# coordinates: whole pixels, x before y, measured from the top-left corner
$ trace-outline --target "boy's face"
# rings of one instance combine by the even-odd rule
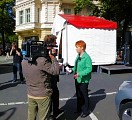
[[[15,49],[16,49],[15,45],[12,45],[12,48]]]
[[[83,47],[77,46],[76,45],[76,50],[78,54],[82,52],[83,51]]]

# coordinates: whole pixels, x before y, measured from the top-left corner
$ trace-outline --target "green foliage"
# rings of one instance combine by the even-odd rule
[[[107,19],[116,21],[118,23],[118,27],[121,28],[122,28],[122,39],[121,46],[125,44],[126,40],[125,42],[125,33],[129,28],[130,25],[132,28],[132,11],[131,13],[132,9],[132,0],[99,0],[101,4],[101,12],[103,17]]]
[[[74,8],[75,14],[78,14],[81,10],[87,6],[92,6],[93,5],[91,1],[93,0],[74,0],[74,2],[76,5]]]
[[[18,40],[18,36],[15,34],[10,36],[9,37],[9,42],[11,43],[16,42],[17,44]]]
[[[101,5],[101,10],[100,8],[103,17],[108,18],[106,19],[111,19],[117,21],[121,21],[127,16],[130,18],[132,18],[132,11],[131,13],[132,9],[132,0],[97,0],[100,1]]]
[[[125,41],[124,36],[125,36],[125,32],[127,31],[129,25],[130,26],[132,27],[132,0],[95,0],[93,1],[97,1],[99,3],[98,6],[93,5],[92,2],[93,0],[74,0],[75,4],[76,4],[75,7],[75,14],[79,13],[82,9],[88,6],[90,6],[91,9],[92,7],[93,15],[103,17],[106,19],[116,21],[118,23],[118,27],[121,28],[122,28],[122,42],[124,45]]]
[[[1,22],[0,27],[0,32],[5,31],[7,33],[12,33],[14,28],[15,24],[14,16],[12,12],[12,9],[14,5],[14,0],[4,0],[0,1],[0,24]]]
[[[76,4],[75,7],[75,11],[77,11],[76,13],[80,12],[82,9],[88,6],[91,7],[94,14],[94,15],[98,16],[98,15],[107,19],[112,20],[119,22],[120,22],[126,18],[127,17],[131,22],[132,16],[132,0],[95,0],[100,3],[99,4],[98,6],[93,5],[92,1],[94,0],[74,0],[75,4]]]
[[[14,19],[15,17],[12,11],[12,7],[13,8],[15,4],[15,0],[1,0],[0,3],[0,31],[1,35],[2,35],[0,40],[2,41],[3,45],[3,50],[5,46],[6,45],[4,45],[7,40],[9,40],[10,36],[14,36],[15,35],[13,31],[14,31],[15,27],[15,19]]]
[[[10,34],[5,34],[5,42],[8,43],[17,42],[18,40],[18,36],[14,33],[15,34],[12,34],[8,35]]]

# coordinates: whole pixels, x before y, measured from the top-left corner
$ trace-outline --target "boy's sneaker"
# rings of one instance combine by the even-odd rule
[[[16,81],[17,80],[13,80],[12,83],[15,83]]]
[[[21,80],[20,78],[20,83],[22,84],[26,84],[24,83],[26,82],[24,76]]]
[[[24,80],[19,82],[22,84],[25,84],[25,81]]]

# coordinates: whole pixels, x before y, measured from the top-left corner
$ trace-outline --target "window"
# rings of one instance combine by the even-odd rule
[[[23,11],[19,11],[19,24],[23,24]]]
[[[64,9],[64,14],[71,14],[71,9],[65,8]]]
[[[30,22],[30,9],[31,8],[25,10],[25,21],[26,23]]]

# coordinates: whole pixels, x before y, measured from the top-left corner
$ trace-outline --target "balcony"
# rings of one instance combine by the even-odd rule
[[[25,31],[26,30],[33,29],[37,28],[40,29],[41,25],[40,23],[30,22],[31,23],[21,24],[16,26],[15,32]]]

